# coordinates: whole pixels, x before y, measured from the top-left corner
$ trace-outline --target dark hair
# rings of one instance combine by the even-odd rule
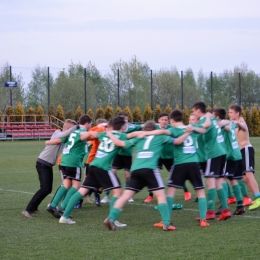
[[[202,113],[206,113],[206,106],[204,102],[200,101],[198,102],[197,102],[193,105],[192,109],[193,108],[197,110],[198,108]]]
[[[151,121],[147,121],[143,126],[143,130],[146,131],[151,131],[156,129],[156,125],[155,122],[150,120]]]
[[[121,117],[123,116],[124,117],[129,117],[128,113],[127,113],[123,111],[120,112],[116,115]]]
[[[219,117],[221,119],[225,119],[226,117],[226,112],[224,108],[215,108],[214,110],[213,108],[213,112],[215,116],[215,117]]]
[[[114,118],[113,118],[111,123],[113,130],[120,130],[125,123],[125,121],[123,117],[118,116]]]
[[[241,114],[242,110],[240,106],[238,105],[232,105],[228,108],[233,110],[234,110],[234,111],[239,113],[239,117]]]
[[[183,118],[183,114],[182,111],[178,110],[175,110],[171,112],[170,115],[170,119],[172,119],[176,122],[182,122]]]
[[[85,114],[86,115],[82,115],[79,119],[79,121],[78,121],[80,125],[85,125],[87,123],[91,123],[92,122],[92,118],[89,116]]]
[[[169,117],[169,114],[165,112],[163,112],[158,115],[158,119],[160,119],[160,118],[165,116]]]

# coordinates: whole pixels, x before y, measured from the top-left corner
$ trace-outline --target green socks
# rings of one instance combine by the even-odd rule
[[[184,182],[183,189],[186,193],[188,190],[187,185],[186,187],[186,182]]]
[[[214,187],[213,189],[209,189],[207,193],[208,197],[207,208],[209,210],[215,210],[215,206],[216,194],[216,190]]]
[[[236,199],[237,203],[238,208],[239,207],[242,207],[243,205],[243,201],[241,193],[241,190],[239,185],[234,185],[233,188],[234,195]]]
[[[63,201],[62,202],[61,207],[62,209],[66,209],[66,207],[70,199],[78,190],[76,188],[72,187],[67,191],[67,192],[65,197]]]
[[[217,191],[218,197],[222,206],[223,209],[227,209],[228,207],[227,201],[227,197],[225,195],[224,189],[222,188],[218,190]]]
[[[243,197],[248,196],[247,186],[246,185],[243,181],[244,180],[240,179],[238,181],[239,187],[240,185],[242,195]]]
[[[53,208],[57,208],[56,207],[60,202],[67,192],[67,189],[63,186],[61,186],[56,193],[56,194],[51,203],[51,205]]]
[[[79,192],[77,190],[75,194],[74,192],[74,194],[70,199],[67,205],[63,215],[66,219],[67,218],[71,215],[72,210],[73,212],[74,207],[79,201],[79,200],[83,198],[82,194]]]
[[[200,219],[202,219],[206,220],[207,204],[206,198],[198,198],[198,206],[200,214]]]
[[[226,198],[228,198],[228,186],[229,186],[227,182],[223,183],[222,184],[222,185]]]
[[[113,196],[111,199],[110,204],[110,212],[113,208],[113,206],[115,202],[118,198]]]
[[[166,203],[162,203],[157,205],[159,206],[157,207],[160,213],[162,220],[163,224],[167,226],[171,225],[170,224],[170,215],[169,211],[168,206]]]
[[[171,218],[172,206],[174,202],[174,198],[170,197],[166,197],[167,204],[168,206],[168,210],[170,215],[169,220]]]
[[[120,210],[116,208],[112,208],[110,211],[108,218],[109,219],[113,221],[113,222],[117,220],[122,211],[123,210]]]

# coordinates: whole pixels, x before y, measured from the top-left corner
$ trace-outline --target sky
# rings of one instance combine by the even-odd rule
[[[90,60],[101,71],[109,71],[112,64],[120,60],[129,61],[135,55],[139,61],[148,64],[152,70],[167,69],[175,67],[180,71],[190,68],[195,72],[199,71],[220,73],[227,69],[231,70],[245,62],[249,68],[259,74],[260,70],[260,0],[133,0],[24,0],[0,0],[0,67],[7,63],[11,66],[16,73],[19,69],[25,74],[37,66],[48,67],[52,70],[68,67],[70,63],[81,63],[85,68]]]

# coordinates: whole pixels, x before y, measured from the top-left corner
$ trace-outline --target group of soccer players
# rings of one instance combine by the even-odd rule
[[[123,111],[107,123],[101,121],[96,128],[91,128],[92,119],[88,115],[84,115],[80,118],[78,128],[65,137],[57,139],[53,136],[50,141],[46,141],[46,147],[58,146],[65,143],[60,164],[63,181],[47,209],[54,217],[59,218],[59,223],[72,224],[76,223],[70,216],[75,206],[87,195],[93,192],[98,199],[100,190],[105,191],[106,195],[102,202],[108,202],[108,193],[112,191],[109,214],[103,223],[110,231],[126,225],[119,222],[118,219],[125,204],[129,201],[133,201],[132,197],[146,186],[150,193],[145,202],[151,202],[154,195],[157,199],[158,204],[157,208],[161,216],[161,221],[153,225],[167,231],[172,231],[177,228],[171,224],[171,212],[176,190],[184,188],[185,194],[189,193],[184,184],[188,179],[196,190],[199,212],[198,220],[201,227],[209,226],[208,220],[216,219],[216,214],[220,215],[218,220],[222,221],[232,217],[227,204],[237,202],[237,208],[233,215],[240,215],[245,213],[245,206],[249,205],[249,211],[260,207],[260,195],[258,185],[254,177],[254,149],[250,143],[247,126],[241,115],[241,108],[237,105],[231,106],[228,111],[229,120],[226,119],[226,111],[222,108],[216,108],[210,113],[206,113],[206,106],[204,102],[198,102],[193,105],[189,126],[184,125],[182,111],[174,110],[170,115],[163,113],[159,115],[158,124],[152,121],[148,121],[143,125],[128,124],[128,115]],[[85,177],[83,182],[80,186],[82,161],[85,154],[88,140],[94,142],[91,159],[85,164]],[[159,171],[163,164],[170,173],[167,184],[168,188],[166,194],[164,184]],[[116,172],[119,168],[125,170],[126,184],[125,190],[123,191]],[[214,211],[217,194],[221,204],[219,211]],[[254,195],[253,203],[248,196],[245,183]],[[234,197],[230,191],[226,180],[230,180],[234,193]],[[206,180],[207,188],[207,200],[204,189],[203,176]],[[132,150],[135,146],[135,157],[132,164]],[[28,217],[32,212],[26,212],[22,214]],[[38,210],[37,206],[34,210]]]

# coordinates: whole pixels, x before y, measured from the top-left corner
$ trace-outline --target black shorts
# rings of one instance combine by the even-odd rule
[[[63,184],[64,179],[63,174],[61,168],[61,166],[59,164],[58,167],[61,178]]]
[[[148,186],[148,191],[153,191],[163,189],[165,188],[164,184],[159,171],[157,170],[150,169],[146,168],[141,169],[135,170],[131,172],[131,177],[129,181],[128,186],[125,188],[128,190],[132,190],[137,192],[141,191],[144,187]]]
[[[242,179],[243,177],[242,164],[242,160],[238,160],[236,161],[227,161],[227,165],[228,167],[228,162],[232,162],[232,165],[231,163],[230,168],[233,169],[229,171],[232,172],[233,172],[233,176],[228,177],[229,180],[238,179]],[[228,170],[226,166],[226,171]],[[233,163],[233,168],[232,166]]]
[[[206,170],[207,163],[205,162],[199,162],[200,169],[201,175],[204,175]]]
[[[62,174],[64,179],[69,179],[79,181],[81,181],[81,168],[79,167],[74,167],[60,166],[60,170]]]
[[[254,169],[254,148],[251,146],[247,146],[241,149],[242,159],[242,172],[244,176],[246,172],[253,172],[253,174],[255,170]]]
[[[167,159],[159,158],[158,163],[158,169],[162,169],[162,168],[164,164],[165,168],[169,171],[167,172],[170,172],[171,168],[172,167],[174,163],[174,159],[173,158],[169,159]]]
[[[219,178],[224,177],[224,173],[226,161],[226,155],[222,155],[220,156],[215,158],[209,159],[207,161],[206,171],[205,172],[204,177],[209,178],[213,177],[215,178]]]
[[[116,174],[111,170],[107,171],[100,168],[94,166],[90,166],[89,169],[87,176],[81,186],[82,187],[94,190],[96,191],[97,190],[101,187],[103,187],[103,190],[110,190],[118,188],[122,188],[119,180]]]
[[[177,188],[182,189],[184,184],[186,180],[189,180],[192,184],[195,190],[202,189],[204,188],[204,186],[201,173],[199,164],[195,162],[190,162],[192,163],[186,163],[182,164],[174,165],[171,171],[168,181],[168,186]]]
[[[89,164],[85,164],[84,167],[84,176],[87,176],[89,169]]]
[[[117,154],[112,163],[112,169],[123,169],[127,171],[131,171],[130,170],[132,163],[132,156],[126,156]]]

